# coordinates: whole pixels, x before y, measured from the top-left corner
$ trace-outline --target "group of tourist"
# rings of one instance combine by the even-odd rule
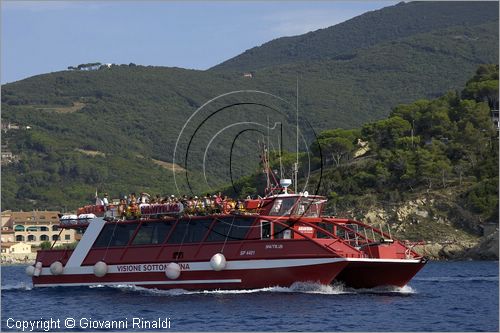
[[[154,215],[171,213],[193,215],[226,214],[234,210],[243,211],[244,205],[242,200],[235,200],[224,195],[219,191],[217,195],[208,193],[203,196],[189,196],[185,195],[178,197],[174,195],[166,196],[157,195],[153,197],[145,192],[138,195],[131,193],[123,198],[110,201],[108,194],[106,192],[101,200],[96,195],[96,205],[100,205],[104,206],[105,210],[112,209],[116,209],[117,215],[121,217],[130,218],[139,217],[142,215]]]

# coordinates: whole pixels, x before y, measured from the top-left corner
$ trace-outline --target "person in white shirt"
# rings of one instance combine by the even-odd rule
[[[102,203],[105,207],[106,208],[108,207],[109,203],[108,195],[109,194],[105,193],[103,199],[102,198]]]

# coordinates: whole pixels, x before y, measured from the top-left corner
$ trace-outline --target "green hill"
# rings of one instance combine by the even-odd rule
[[[116,194],[145,191],[164,194],[177,190],[168,163],[173,162],[173,154],[177,137],[188,119],[198,107],[210,99],[233,90],[258,90],[272,93],[294,104],[296,79],[300,81],[300,103],[301,117],[308,120],[317,131],[333,128],[351,128],[386,117],[394,105],[438,96],[447,91],[459,89],[480,64],[498,62],[498,3],[427,3],[423,2],[398,5],[367,14],[330,28],[296,37],[302,41],[303,49],[310,45],[310,53],[274,64],[268,61],[282,48],[270,42],[267,47],[276,50],[251,59],[263,67],[253,71],[253,78],[243,78],[243,67],[227,67],[223,64],[213,70],[203,71],[148,66],[122,65],[95,71],[63,71],[36,76],[2,86],[2,122],[30,126],[31,130],[10,130],[2,135],[3,144],[21,161],[2,166],[2,207],[14,209],[51,208],[57,209],[74,208],[85,199],[92,198],[95,188]],[[190,146],[189,167],[190,184],[194,191],[214,190],[229,182],[228,165],[230,148],[241,127],[223,128],[242,121],[274,122],[278,121],[291,123],[287,117],[293,115],[292,107],[268,96],[254,93],[228,96],[215,102],[191,120],[179,144],[178,151],[184,152],[192,134],[197,133]],[[238,177],[258,168],[257,140],[262,136],[246,132],[235,144],[234,165]],[[218,131],[222,131],[206,154],[210,179],[207,185],[201,175],[202,159],[207,145]],[[258,105],[238,105],[210,117],[211,112],[230,104],[240,102],[265,104],[282,111],[285,117]],[[345,35],[357,42],[345,43],[339,55],[332,53]],[[180,171],[176,180],[182,193],[187,191],[184,172]],[[294,142],[293,129],[285,128],[284,139],[289,146]],[[184,167],[185,155],[181,154],[174,161]]]
[[[355,56],[358,50],[368,48],[377,44],[396,40],[414,35],[448,28],[478,25],[487,22],[498,22],[498,2],[472,1],[453,2],[447,1],[421,2],[415,1],[407,3],[402,2],[396,5],[369,12],[334,26],[298,36],[279,38],[248,50],[242,54],[213,67],[213,70],[229,70],[248,71],[285,64],[315,60],[348,60]]]

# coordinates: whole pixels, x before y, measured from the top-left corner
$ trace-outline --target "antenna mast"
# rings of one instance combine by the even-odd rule
[[[282,157],[282,147],[283,137],[282,124],[280,121],[280,137],[278,138],[279,142],[279,154],[280,172],[280,179],[282,179],[284,178],[283,174]]]
[[[298,176],[299,154],[299,116],[298,118],[299,110],[299,82],[298,75],[297,73],[296,84],[296,161],[294,167],[294,185],[295,191],[293,192],[297,193],[298,183],[297,185],[298,180]]]

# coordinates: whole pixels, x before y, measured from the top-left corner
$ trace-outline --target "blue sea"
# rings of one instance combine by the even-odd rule
[[[464,262],[429,262],[406,287],[401,288],[354,290],[337,285],[331,286],[301,283],[288,288],[278,287],[254,290],[232,291],[198,291],[172,290],[168,291],[150,290],[130,286],[112,287],[44,288],[32,288],[30,280],[24,273],[25,266],[2,266],[1,271],[1,331],[22,331],[24,324],[24,330],[47,331],[236,331],[495,331],[499,331],[499,262],[468,261]],[[108,329],[104,326],[113,324],[118,328]]]

